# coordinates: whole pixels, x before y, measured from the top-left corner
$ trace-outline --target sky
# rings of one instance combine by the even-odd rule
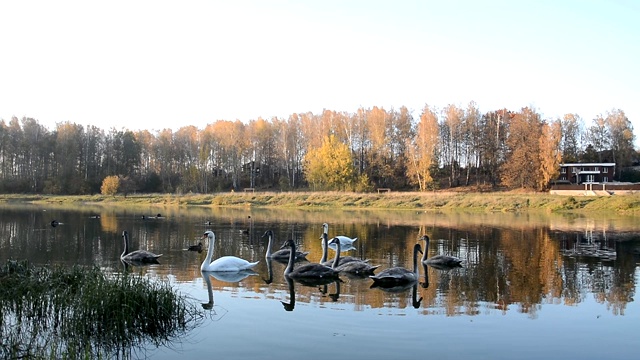
[[[517,111],[526,106],[536,109],[546,119],[556,119],[568,113],[578,114],[588,126],[595,117],[617,108],[623,110],[634,126],[634,132],[640,135],[640,0],[541,0],[537,1],[489,0],[450,1],[432,0],[339,0],[295,1],[280,0],[186,1],[25,1],[0,1],[0,119],[30,117],[52,130],[63,121],[106,129],[157,130],[193,125],[201,129],[218,120],[287,119],[292,113],[321,113],[323,109],[354,113],[359,108],[382,107],[389,110],[406,106],[417,119],[425,104],[440,109],[450,104],[465,108],[473,100],[482,113],[503,108]]]

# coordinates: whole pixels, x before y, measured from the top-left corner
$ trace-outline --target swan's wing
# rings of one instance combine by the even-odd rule
[[[444,255],[436,255],[432,257],[427,259],[426,263],[430,265],[453,266],[452,267],[461,265],[462,260],[455,257]]]
[[[236,271],[244,269],[249,269],[258,264],[258,262],[252,263],[246,260],[237,257],[231,256],[223,256],[213,261],[208,267],[212,271]]]
[[[306,264],[298,267],[293,270],[290,276],[295,277],[320,277],[333,275],[338,272],[327,266],[321,264],[313,263],[309,263],[311,264]]]
[[[396,267],[392,268],[388,268],[375,275],[369,277],[376,282],[394,282],[411,280],[416,279],[416,275],[413,272],[401,267]]]

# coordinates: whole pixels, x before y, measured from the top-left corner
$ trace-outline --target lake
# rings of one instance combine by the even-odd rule
[[[75,207],[0,204],[0,261],[27,259],[35,265],[95,265],[107,272],[124,272],[119,256],[123,249],[122,231],[128,230],[132,248],[162,253],[159,264],[130,268],[132,272],[167,283],[201,305],[206,319],[182,338],[160,349],[150,345],[130,350],[127,357],[160,359],[191,358],[249,359],[347,358],[368,359],[413,359],[419,357],[461,359],[538,359],[542,358],[619,359],[636,358],[640,343],[637,333],[640,315],[636,292],[640,276],[640,220],[634,216],[524,213],[436,213],[425,211],[348,211],[235,208],[138,208],[89,206]],[[265,260],[267,240],[261,236],[269,229],[274,231],[275,250],[287,239],[293,239],[313,263],[322,257],[322,223],[329,223],[329,236],[344,235],[359,238],[345,254],[371,260],[371,264],[380,265],[376,273],[395,265],[412,269],[412,248],[423,233],[431,237],[428,255],[447,254],[463,259],[463,268],[445,269],[419,266],[419,283],[394,292],[371,287],[372,279],[341,276],[342,281],[310,285],[286,281],[283,263]],[[206,255],[206,239],[203,252],[187,251],[189,245],[197,244],[205,230],[213,230],[217,237],[214,258],[228,254],[259,262],[253,274],[242,278],[201,273],[200,266]]]

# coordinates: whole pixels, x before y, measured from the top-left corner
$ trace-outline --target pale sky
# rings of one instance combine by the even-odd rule
[[[589,126],[593,118],[612,109],[622,109],[633,124],[635,133],[640,135],[640,1],[605,0],[493,1],[434,1],[376,0],[258,1],[28,1],[0,1],[0,118],[9,121],[12,116],[34,118],[53,131],[57,123],[68,121],[103,128],[157,130],[192,125],[202,128],[217,120],[288,118],[290,114],[309,111],[318,114],[324,109],[354,113],[360,107],[409,108],[417,118],[425,103],[440,109],[451,103],[464,108],[473,99],[483,113],[505,107],[515,111],[529,105],[549,119],[576,112]]]

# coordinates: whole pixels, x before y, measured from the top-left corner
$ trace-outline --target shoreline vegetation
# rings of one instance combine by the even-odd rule
[[[569,195],[554,195],[547,193],[525,192],[512,191],[508,192],[439,192],[395,192],[373,193],[338,192],[261,192],[224,192],[208,194],[135,194],[111,196],[99,195],[42,195],[4,194],[0,195],[0,204],[22,203],[39,204],[83,204],[117,206],[237,207],[286,208],[319,209],[378,209],[440,211],[489,212],[510,212],[533,211],[556,212],[600,212],[635,213],[640,212],[640,193],[624,195],[600,196],[584,196],[577,192],[575,196]]]
[[[30,358],[34,359],[75,358],[127,358],[129,353],[138,349],[144,350],[146,346],[157,347],[169,345],[200,324],[205,315],[191,300],[173,290],[168,283],[149,279],[128,273],[108,275],[96,267],[35,266],[26,261],[9,260],[0,267],[0,308],[3,325],[0,329],[2,340],[0,344],[0,357],[4,359]]]

